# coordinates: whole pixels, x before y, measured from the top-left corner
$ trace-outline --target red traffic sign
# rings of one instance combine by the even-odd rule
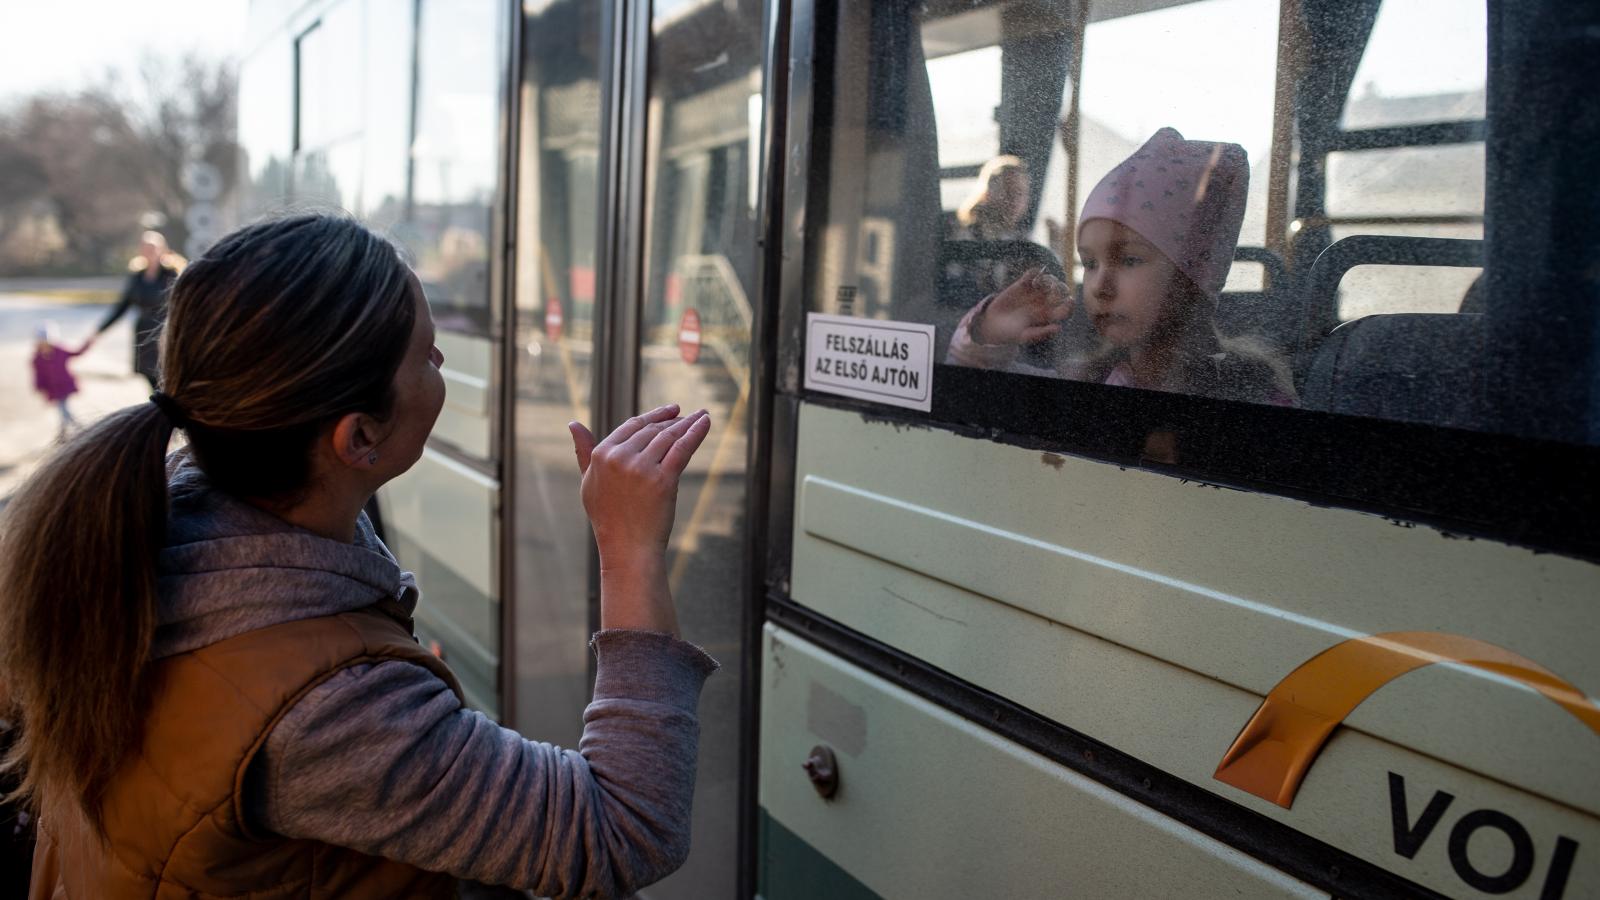
[[[564,321],[561,305],[559,297],[547,297],[546,311],[544,324],[547,338],[550,342],[559,342],[562,332]]]
[[[694,308],[689,308],[684,311],[679,330],[679,342],[680,354],[685,362],[691,364],[696,362],[700,354],[702,339],[701,324],[699,314]]]

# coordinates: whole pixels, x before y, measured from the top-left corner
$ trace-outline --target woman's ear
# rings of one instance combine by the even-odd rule
[[[369,415],[353,412],[342,416],[335,424],[332,431],[332,449],[338,461],[351,468],[372,468],[380,461],[377,448],[381,438],[377,431],[377,422]]]

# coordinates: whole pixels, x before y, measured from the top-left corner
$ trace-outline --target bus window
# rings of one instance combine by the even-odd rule
[[[955,213],[964,200],[982,189],[978,175],[985,163],[1000,155],[997,112],[1000,104],[1000,53],[998,47],[982,47],[942,55],[937,36],[925,33],[923,38],[938,134],[938,153],[941,166],[941,208],[948,214]]]
[[[497,183],[501,84],[500,55],[504,17],[502,0],[422,0],[417,58],[416,122],[410,157],[411,209],[406,222],[396,231],[414,256],[413,264],[441,329],[488,335],[490,326],[489,261],[491,206]]]
[[[837,143],[828,203],[836,226],[826,237],[818,298],[823,310],[838,296],[858,297],[857,314],[934,324],[939,358],[960,365],[1275,403],[1289,403],[1294,392],[1286,360],[1248,334],[1219,334],[1218,299],[1239,244],[1264,250],[1271,138],[1278,9],[1271,0],[1208,0],[1126,16],[1121,5],[1090,4],[1086,21],[1075,21],[1069,9],[1001,3],[944,15],[934,11],[911,17],[870,14],[875,75],[863,96],[834,98],[834,136],[866,131],[865,147]],[[1123,281],[1123,305],[1096,291],[1142,260],[1122,250],[1130,239],[1176,260],[1154,292],[1187,285],[1169,309],[1128,307],[1136,279]],[[1095,219],[1118,226],[1088,255],[1075,225],[1086,206],[1099,202]],[[1157,354],[1178,360],[1164,372],[1145,372],[1139,346],[1158,334],[1183,340]],[[1259,304],[1279,299],[1247,276],[1235,281]],[[872,259],[894,259],[888,273],[872,272]],[[1036,290],[1017,279],[1038,271]]]
[[[361,8],[347,4],[329,9],[323,17],[299,35],[295,42],[296,87],[293,135],[295,156],[292,186],[297,202],[353,210],[358,208],[362,178],[361,114],[358,91],[326,91],[326,85],[361,83],[360,59],[342,49],[360,38]]]
[[[1077,215],[1089,193],[1107,172],[1135,151],[1156,129],[1168,125],[1190,139],[1235,143],[1244,148],[1250,165],[1247,204],[1238,242],[1248,246],[1265,246],[1267,171],[1270,160],[1278,5],[1274,0],[1205,0],[1129,16],[1109,17],[1110,3],[1093,3],[1083,43],[1082,86],[1079,108]]]
[[[1348,129],[1480,120],[1485,116],[1487,13],[1485,3],[1456,0],[1386,0],[1380,5],[1345,107],[1341,124]],[[1431,56],[1443,64],[1418,65],[1414,59],[1419,34],[1426,34]]]
[[[1444,123],[1468,123],[1484,119],[1486,94],[1486,7],[1482,4],[1443,0],[1387,0],[1379,8],[1340,121],[1346,131]],[[1334,240],[1361,234],[1482,240],[1486,151],[1480,140],[1465,143],[1330,153],[1327,160],[1327,213],[1338,222],[1331,230]],[[1375,314],[1412,313],[1455,313],[1482,270],[1476,267],[1403,266],[1364,266],[1351,271],[1339,288],[1338,321],[1344,322]],[[1431,61],[1417,63],[1415,34],[1427,32]]]
[[[372,227],[385,231],[395,228],[406,214],[407,173],[409,169],[412,88],[413,0],[368,0],[365,42],[366,51],[365,83],[370,86],[363,98],[366,120],[361,203],[358,213]]]
[[[280,34],[260,46],[241,62],[239,70],[239,104],[242,111],[238,126],[240,154],[239,169],[244,180],[241,188],[239,210],[242,219],[247,221],[280,207],[289,195],[289,174],[293,149],[294,101],[286,86],[293,84],[293,46],[288,36]]]
[[[1482,264],[1486,187],[1487,42],[1484,7],[1419,0],[1282,4],[1273,0],[1202,0],[1138,4],[1089,2],[1081,21],[1071,8],[1008,2],[848,11],[840,28],[864,28],[869,43],[859,55],[840,54],[837,77],[869,88],[829,99],[831,163],[812,289],[813,310],[934,325],[937,362],[998,372],[1486,431],[1500,430],[1508,414],[1486,375],[1497,355],[1529,340],[1515,330],[1524,313],[1501,315]],[[1456,11],[1439,43],[1407,41],[1417,21],[1439,18],[1445,5]]]

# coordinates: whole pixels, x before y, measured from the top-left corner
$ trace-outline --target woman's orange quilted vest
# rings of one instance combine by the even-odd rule
[[[280,624],[156,662],[154,695],[141,749],[129,757],[109,789],[103,812],[110,841],[104,844],[83,820],[53,798],[44,798],[30,897],[117,900],[124,898],[368,898],[455,897],[455,881],[451,877],[334,845],[254,833],[240,813],[245,771],[274,726],[301,696],[344,667],[379,660],[405,660],[431,669],[461,697],[458,681],[442,662],[418,646],[399,607],[386,604],[366,610]]]

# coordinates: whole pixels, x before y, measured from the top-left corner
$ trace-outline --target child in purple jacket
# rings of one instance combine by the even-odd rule
[[[69,428],[77,425],[68,407],[68,398],[77,391],[77,384],[68,367],[68,359],[82,354],[90,348],[93,339],[87,341],[74,352],[54,343],[54,324],[46,324],[36,329],[36,350],[32,361],[36,390],[44,396],[47,401],[57,405],[61,418],[58,436],[65,437]]]

